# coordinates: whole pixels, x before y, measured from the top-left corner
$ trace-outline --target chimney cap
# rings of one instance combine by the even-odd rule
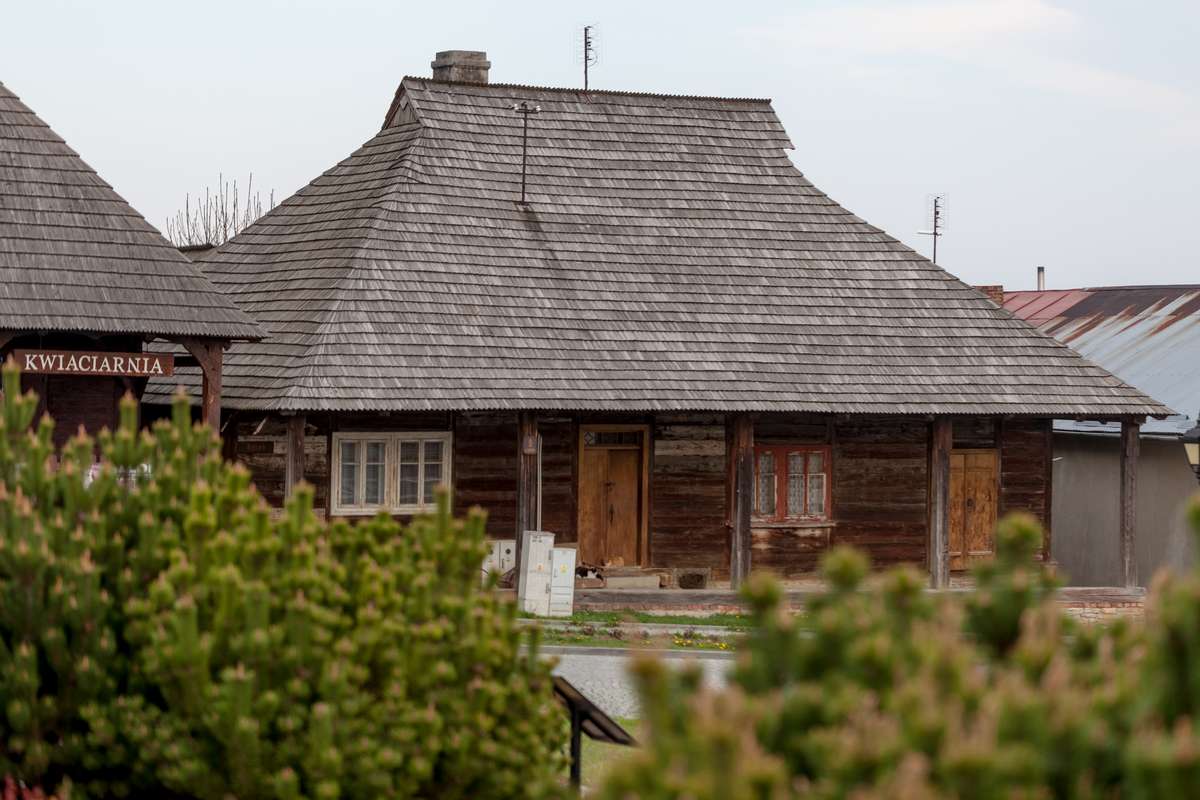
[[[491,64],[485,51],[457,50],[438,51],[431,64],[434,80],[482,83],[488,83],[488,74]]]

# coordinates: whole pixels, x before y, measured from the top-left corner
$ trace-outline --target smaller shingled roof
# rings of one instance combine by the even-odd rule
[[[238,308],[95,172],[76,152],[11,91],[0,82],[0,329],[22,331],[55,331],[258,340],[267,334],[246,313]]]
[[[1004,308],[1047,333],[1125,381],[1180,413],[1162,420],[1148,419],[1142,428],[1143,434],[1176,436],[1193,427],[1200,408],[1200,285],[1173,285],[1165,286],[1125,286],[1006,292]],[[1115,424],[1058,419],[1055,429],[1083,433],[1117,433]]]

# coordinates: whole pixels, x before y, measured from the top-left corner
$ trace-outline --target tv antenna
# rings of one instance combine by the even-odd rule
[[[521,194],[520,205],[526,205],[527,142],[528,123],[530,115],[540,113],[540,105],[531,105],[525,100],[511,107],[514,112],[520,114],[522,118],[522,144],[521,167]]]
[[[936,265],[937,261],[937,251],[938,239],[944,234],[945,224],[945,194],[940,194],[930,197],[930,229],[917,231],[918,234],[931,236],[933,240],[932,255],[931,261]]]
[[[577,52],[582,61],[583,69],[583,86],[585,92],[589,89],[589,69],[598,63],[598,53],[596,47],[597,26],[590,24],[582,27],[581,36],[576,40]]]

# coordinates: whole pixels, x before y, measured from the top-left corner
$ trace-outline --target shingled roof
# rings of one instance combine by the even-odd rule
[[[0,82],[0,329],[119,333],[154,336],[188,336],[233,339],[260,339],[265,333],[244,311],[240,310],[115,191],[9,89]]]
[[[1165,408],[1011,315],[887,234],[848,212],[812,185],[785,155],[791,144],[768,100],[704,98],[445,82],[405,77],[380,132],[354,153],[203,260],[206,273],[271,331],[269,340],[231,353],[224,368],[227,406],[271,410],[573,409],[620,410],[771,410],[920,414],[1135,415],[1168,413]],[[521,119],[512,106],[524,101],[541,107],[529,122],[529,203],[520,206]]]

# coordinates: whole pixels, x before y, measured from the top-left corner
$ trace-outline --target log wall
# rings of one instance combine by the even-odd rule
[[[1008,419],[1000,424],[1000,487],[998,515],[1002,516],[1013,511],[1024,511],[1033,515],[1049,529],[1050,470],[1052,451],[1052,421],[1047,419]]]
[[[659,414],[653,427],[653,449],[651,455],[650,506],[650,560],[654,567],[708,567],[722,577],[728,577],[730,542],[730,534],[726,522],[726,435],[723,415]]]
[[[836,425],[833,458],[833,511],[835,524],[831,543],[852,545],[869,553],[874,566],[904,563],[923,565],[926,559],[927,529],[929,426],[925,421],[867,419],[840,420]]]
[[[827,523],[753,525],[751,566],[791,577],[811,573],[826,548],[845,543],[867,551],[876,567],[908,562],[922,567],[926,559],[929,423],[925,420],[797,415],[761,415],[755,426],[756,444],[827,444],[832,452],[831,520]],[[730,528],[725,418],[720,414],[658,414],[652,421],[649,513],[650,565],[658,567],[710,567],[718,580],[729,577]],[[318,508],[325,508],[328,498],[328,436],[332,429],[427,430],[454,429],[453,491],[456,514],[478,505],[488,513],[488,536],[508,539],[515,535],[516,450],[516,413],[463,413],[452,415],[380,415],[373,417],[308,417],[305,478],[317,487]],[[954,425],[956,447],[999,446],[1001,470],[1000,513],[1021,509],[1045,521],[1048,496],[1049,420],[962,420]],[[577,449],[580,418],[566,415],[537,420],[542,440],[542,526],[564,542],[577,542]],[[238,416],[237,455],[251,470],[261,491],[274,506],[282,503],[286,447],[282,417]],[[590,415],[584,422],[607,421]]]

